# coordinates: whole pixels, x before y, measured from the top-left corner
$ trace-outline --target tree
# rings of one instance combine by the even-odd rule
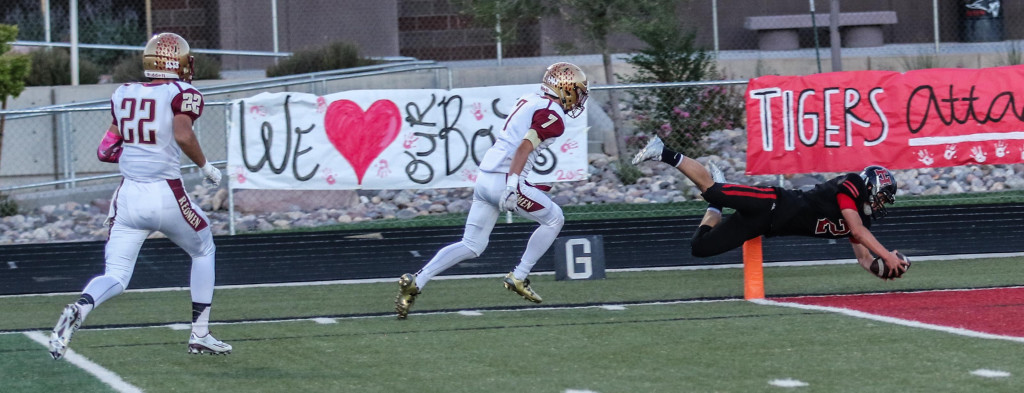
[[[692,157],[698,157],[707,153],[704,138],[713,131],[738,127],[742,125],[744,117],[744,103],[741,95],[725,86],[702,86],[698,87],[674,87],[631,91],[639,129],[649,132],[656,131],[669,147]],[[721,79],[714,57],[706,51],[694,46],[694,33],[685,33],[677,26],[669,24],[659,26],[651,25],[641,26],[634,30],[634,34],[649,46],[628,58],[627,62],[636,67],[636,73],[623,79],[630,83],[647,83],[715,80]],[[637,144],[644,144],[645,140],[639,139]]]
[[[538,20],[541,16],[558,11],[556,2],[536,0],[448,0],[451,4],[463,14],[471,17],[472,23],[478,26],[492,28],[501,27],[492,31],[497,41],[509,43],[516,41],[519,26]]]
[[[559,4],[564,19],[577,29],[583,35],[583,39],[595,47],[601,53],[606,82],[609,86],[616,84],[616,77],[613,68],[609,38],[613,33],[632,33],[637,27],[662,23],[674,17],[675,2],[670,0],[560,0]],[[620,165],[624,165],[624,161],[627,154],[625,129],[619,107],[619,91],[609,90],[609,101],[612,117],[615,127],[616,151],[620,159]]]
[[[0,24],[0,109],[7,110],[7,97],[11,96],[15,98],[19,96],[25,87],[25,81],[29,74],[30,70],[30,61],[28,56],[9,53],[12,48],[11,42],[15,41],[18,34],[18,30],[17,26],[7,25]],[[6,116],[0,116],[0,152],[2,152],[4,130],[5,120]]]
[[[649,25],[666,20],[660,16],[675,16],[675,2],[671,0],[557,0],[544,2],[535,0],[449,0],[455,5],[474,18],[479,25],[501,23],[503,39],[507,39],[506,34],[513,34],[518,23],[556,12],[581,35],[584,43],[594,47],[601,53],[606,85],[616,84],[608,38],[615,33],[630,33],[639,25]],[[615,149],[620,159],[626,156],[626,137],[619,108],[619,93],[615,90],[609,90],[609,99],[616,135],[616,144]],[[495,15],[501,15],[500,20]]]

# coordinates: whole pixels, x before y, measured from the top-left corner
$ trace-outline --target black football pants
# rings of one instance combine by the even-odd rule
[[[711,204],[736,209],[735,213],[723,218],[721,222],[713,228],[706,225],[700,226],[695,233],[691,242],[691,252],[694,257],[708,257],[720,254],[741,246],[745,241],[762,235],[770,229],[772,213],[778,198],[775,189],[771,187],[756,187],[724,183],[715,183],[702,194],[703,198]]]

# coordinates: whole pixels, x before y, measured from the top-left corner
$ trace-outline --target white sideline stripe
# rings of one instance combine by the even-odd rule
[[[574,306],[531,308],[519,308],[476,310],[436,311],[432,312],[416,312],[415,316],[454,314],[467,315],[481,315],[485,312],[510,312],[543,311],[577,310],[584,309],[604,309],[610,305],[589,305],[587,306]],[[310,321],[320,323],[317,321],[327,317],[307,317],[302,318],[267,320],[257,320],[226,322],[210,322],[209,326],[220,325],[218,326],[253,324],[272,323],[281,323]],[[733,302],[745,301],[741,298],[729,299],[659,301],[630,304],[634,306],[649,306],[704,303]],[[132,330],[150,328],[168,328],[177,324],[168,324],[166,325],[117,327],[101,328],[89,328],[90,331]],[[395,318],[395,314],[375,315],[335,317],[332,320],[353,320],[379,318]],[[11,332],[0,332],[0,335],[26,333],[24,332],[13,331]]]
[[[466,310],[464,311],[459,311],[458,314],[465,316],[480,316],[484,315],[481,312],[477,311],[470,310]]]
[[[980,369],[978,370],[973,370],[970,374],[977,376],[989,378],[1000,378],[1007,377],[1011,376],[1011,373],[1005,371],[984,369]]]
[[[870,296],[880,296],[889,295],[895,293],[913,293],[918,294],[922,293],[943,292],[965,292],[989,290],[1017,289],[1024,288],[1024,285],[1019,285],[1017,286],[994,287],[986,288],[967,288],[945,289],[919,290],[913,290],[889,292],[860,293],[842,294],[803,295],[789,296],[784,297],[805,298],[836,297]]]
[[[72,364],[95,376],[102,382],[119,392],[128,393],[144,392],[141,389],[124,381],[121,377],[109,370],[76,353],[73,349],[68,349],[63,359]],[[41,332],[35,331],[25,331],[24,335],[49,349],[49,338]]]
[[[773,386],[788,388],[802,387],[809,386],[809,384],[805,382],[789,378],[784,379],[777,379],[769,381],[769,384]]]
[[[1002,340],[1024,343],[1024,337],[1019,337],[1000,335],[981,332],[966,329],[937,325],[915,321],[867,313],[859,311],[843,308],[782,302],[764,299],[753,299],[749,301],[757,304],[775,306],[788,307],[807,310],[823,311],[837,313],[859,318],[900,325],[909,327],[934,330],[959,335],[975,338]]]
[[[628,309],[624,306],[620,305],[604,305],[599,307],[606,310],[615,311],[620,311]]]
[[[376,278],[374,279],[363,279],[297,282],[258,284],[230,285],[215,286],[215,289],[236,289],[282,287],[380,283],[386,283],[397,282],[397,278]],[[608,272],[678,271],[729,269],[742,269],[744,264],[721,264],[719,265],[699,265],[610,269],[605,269]],[[938,261],[947,260],[1024,257],[1024,252],[1013,252],[1009,253],[991,253],[923,256],[911,256],[914,262],[921,261]],[[836,260],[813,260],[763,263],[763,267],[783,267],[849,264],[857,263],[856,259],[840,259]],[[444,280],[490,278],[501,278],[506,274],[477,274],[469,275],[436,276],[431,280]],[[34,294],[0,295],[0,299],[21,297],[77,295],[81,292],[53,292],[55,293]],[[124,292],[144,292],[189,291],[190,287],[165,287],[163,288],[129,289]],[[554,275],[552,270],[542,272],[531,272],[531,275]]]
[[[319,324],[335,324],[338,322],[333,318],[313,318],[312,321]]]

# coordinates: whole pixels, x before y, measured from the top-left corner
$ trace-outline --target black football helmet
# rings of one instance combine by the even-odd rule
[[[881,166],[874,165],[866,167],[862,172],[861,176],[868,189],[869,195],[869,202],[872,219],[879,219],[883,217],[887,214],[885,204],[893,204],[895,201],[895,195],[897,191],[897,182],[891,171]]]

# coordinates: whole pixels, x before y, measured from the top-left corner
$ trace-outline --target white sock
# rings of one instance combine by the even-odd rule
[[[417,273],[416,284],[418,288],[422,291],[431,278],[460,262],[469,259],[477,257],[474,252],[461,242],[457,242],[449,245],[439,250],[435,256]]]

